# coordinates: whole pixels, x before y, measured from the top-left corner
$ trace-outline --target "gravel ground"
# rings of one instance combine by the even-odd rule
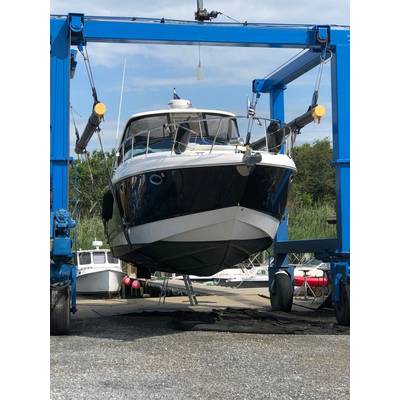
[[[252,334],[196,331],[178,331],[171,328],[171,317],[165,316],[150,317],[130,316],[116,316],[94,319],[73,321],[71,335],[51,337],[51,400],[100,399],[185,399],[252,399],[325,399],[349,399],[349,335],[298,335]]]

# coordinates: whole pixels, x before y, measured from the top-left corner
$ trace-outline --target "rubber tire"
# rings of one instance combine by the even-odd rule
[[[342,280],[339,284],[339,302],[335,303],[335,313],[338,324],[346,326],[350,326],[350,282],[346,286]]]
[[[274,289],[270,291],[271,304],[272,310],[279,311],[290,312],[292,307],[293,301],[293,297],[294,291],[292,282],[289,275],[286,273],[275,273]]]
[[[69,285],[52,285],[50,288],[50,335],[64,335],[69,333],[71,316],[70,309],[70,289]]]

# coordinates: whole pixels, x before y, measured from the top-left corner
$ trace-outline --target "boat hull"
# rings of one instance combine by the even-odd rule
[[[121,289],[122,279],[125,274],[121,271],[109,270],[103,270],[99,271],[91,272],[77,276],[77,293],[83,295],[109,295],[118,294]]]
[[[147,172],[128,177],[114,183],[117,203],[114,207],[112,219],[107,223],[107,228],[110,246],[114,255],[123,260],[134,263],[138,266],[145,266],[152,270],[203,276],[212,275],[223,269],[231,267],[246,259],[252,254],[266,249],[271,245],[286,206],[288,188],[294,169],[267,165],[259,165],[251,167],[238,163],[237,165],[197,166],[193,168],[180,168]],[[124,233],[119,222],[118,208],[126,227]]]
[[[204,276],[212,275],[223,269],[231,267],[255,253],[269,247],[272,243],[272,239],[266,237],[261,239],[245,240],[233,240],[210,242],[203,241],[199,242],[184,242],[160,241],[142,246],[133,251],[127,246],[117,246],[113,248],[116,257],[127,260],[139,265],[145,265],[154,270],[174,273],[189,274]]]

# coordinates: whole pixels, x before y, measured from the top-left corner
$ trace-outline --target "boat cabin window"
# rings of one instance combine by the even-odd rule
[[[117,164],[127,160],[138,155],[146,153],[146,149],[148,144],[148,153],[171,150],[174,140],[179,132],[185,131],[190,133],[189,142],[201,144],[211,144],[215,141],[216,144],[229,144],[230,140],[239,137],[238,129],[236,119],[230,117],[222,114],[206,113],[197,113],[184,112],[180,113],[174,113],[144,116],[130,121],[127,126],[124,135],[123,144],[120,149]]]
[[[123,157],[124,161],[125,161],[131,158],[132,156],[132,142],[133,138],[131,137],[127,139],[124,144],[124,153]]]
[[[230,139],[239,137],[235,119],[223,114],[199,113],[176,113],[171,115],[172,130],[174,134],[181,129],[190,132],[190,138],[188,142],[202,144],[211,144],[215,142],[217,144],[229,144]]]
[[[224,117],[220,115],[216,114],[205,114],[207,135],[208,137],[213,139],[216,137],[215,144],[228,144],[231,139],[235,139],[239,137],[238,128],[237,129],[236,119]]]
[[[90,252],[80,252],[82,253],[78,253],[79,260],[79,264],[82,265],[92,264],[91,263],[91,256]]]
[[[113,264],[117,264],[119,263],[119,259],[113,256],[111,252],[107,252],[107,255],[108,263]]]
[[[105,255],[104,251],[95,251],[97,252],[93,252],[93,263],[96,264],[104,264],[105,262]]]

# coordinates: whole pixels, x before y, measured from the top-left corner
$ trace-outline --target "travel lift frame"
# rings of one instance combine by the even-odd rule
[[[69,113],[70,81],[73,77],[77,62],[77,51],[70,46],[84,46],[89,42],[162,44],[286,48],[309,49],[301,55],[266,79],[253,80],[253,92],[258,96],[262,93],[269,93],[271,118],[284,122],[284,90],[288,84],[320,63],[323,49],[328,49],[331,53],[332,128],[333,134],[333,164],[336,170],[336,215],[337,239],[289,241],[287,216],[280,224],[274,246],[275,262],[269,273],[271,298],[276,308],[280,308],[280,300],[293,294],[277,277],[285,270],[293,280],[293,272],[289,269],[287,254],[293,252],[311,252],[331,265],[332,289],[332,302],[335,307],[338,323],[349,324],[350,240],[350,130],[349,103],[350,55],[349,28],[333,25],[251,24],[179,21],[162,19],[111,17],[90,17],[83,14],[71,13],[67,15],[52,15],[50,19],[51,49],[51,156],[50,171],[51,193],[51,329],[52,333],[68,333],[70,314],[76,312],[76,268],[73,259],[70,230],[76,226],[68,211],[68,164],[73,161],[70,157]]]

